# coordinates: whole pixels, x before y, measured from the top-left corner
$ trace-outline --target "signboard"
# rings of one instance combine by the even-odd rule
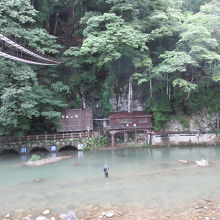
[[[84,148],[84,144],[80,143],[78,143],[78,147],[77,145],[78,150],[83,150]]]
[[[26,146],[22,146],[20,149],[20,152],[23,153],[27,153],[27,147]]]
[[[57,146],[53,145],[50,147],[50,151],[52,152],[56,152],[57,150]]]

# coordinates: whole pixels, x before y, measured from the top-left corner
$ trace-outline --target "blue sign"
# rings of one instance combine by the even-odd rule
[[[57,146],[53,145],[50,147],[50,149],[52,152],[56,152],[57,150]]]
[[[27,147],[23,146],[22,146],[20,150],[21,153],[27,153]]]

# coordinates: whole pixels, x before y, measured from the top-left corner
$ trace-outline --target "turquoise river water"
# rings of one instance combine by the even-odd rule
[[[220,147],[186,147],[182,148],[142,148],[120,149],[91,151],[85,152],[68,151],[64,154],[71,154],[73,158],[52,164],[38,167],[28,167],[24,166],[24,158],[17,156],[0,155],[0,213],[15,213],[22,209],[27,210],[32,213],[37,213],[42,210],[49,209],[57,213],[71,208],[75,209],[79,209],[91,204],[100,205],[107,204],[135,206],[140,205],[151,207],[176,207],[194,203],[201,199],[211,199],[218,201],[220,197]],[[201,159],[205,159],[212,162],[213,166],[206,168],[197,167],[195,164],[185,165],[178,164],[178,160],[187,160],[192,162]],[[103,169],[104,164],[108,164],[110,171],[110,178],[105,180],[104,176]],[[42,182],[32,182],[36,178],[40,178]],[[60,153],[56,155],[47,155],[50,156],[59,156],[65,153]]]

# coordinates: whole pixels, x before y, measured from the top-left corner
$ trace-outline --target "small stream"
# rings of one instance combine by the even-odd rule
[[[167,208],[191,205],[202,199],[220,200],[220,147],[204,147],[157,148],[140,148],[124,149],[102,150],[84,152],[68,151],[45,156],[50,156],[72,155],[72,158],[52,164],[38,167],[28,167],[24,166],[24,160],[28,160],[24,156],[0,155],[0,213],[15,213],[21,210],[27,210],[31,213],[38,213],[45,209],[49,209],[56,213],[63,212],[70,209],[79,209],[92,204],[99,205],[109,204],[134,206],[139,205],[150,207],[150,208],[159,207]],[[213,166],[204,168],[197,167],[195,164],[185,165],[178,164],[179,159],[184,160],[193,161],[204,159],[212,162]],[[110,179],[104,178],[103,167],[106,163],[110,170]],[[36,178],[40,178],[42,182],[32,182]]]

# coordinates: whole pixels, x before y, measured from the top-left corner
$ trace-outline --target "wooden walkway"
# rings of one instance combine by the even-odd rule
[[[4,136],[0,137],[0,144],[11,142],[21,142],[26,141],[24,142],[35,141],[53,140],[67,139],[74,138],[74,139],[78,138],[82,138],[91,137],[94,135],[94,132],[90,131],[85,131],[81,132],[65,133],[58,134],[54,134],[36,135],[32,135],[20,137],[16,137]]]

